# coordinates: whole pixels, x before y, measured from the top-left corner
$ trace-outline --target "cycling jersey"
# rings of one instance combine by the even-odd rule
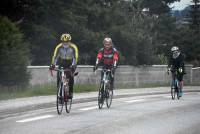
[[[116,60],[116,63],[119,59],[119,55],[117,50],[116,49],[116,48],[107,49],[103,48],[101,48],[98,53],[97,56],[98,59],[103,62],[104,65],[109,65],[107,66],[112,65],[113,65]]]
[[[62,62],[69,62],[67,61],[72,62],[69,64],[73,65],[77,65],[78,57],[78,49],[76,45],[72,43],[61,43],[58,45],[57,46],[54,51],[54,54],[52,60],[52,64],[56,65],[59,58],[60,58]]]
[[[173,65],[171,66],[174,67],[176,69],[182,68],[184,72],[184,58],[182,54],[180,54],[177,58],[173,58],[173,56],[170,57],[168,65],[169,66]]]

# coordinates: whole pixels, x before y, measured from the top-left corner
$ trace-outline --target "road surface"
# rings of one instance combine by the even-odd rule
[[[170,94],[163,94],[131,96],[117,97],[114,98],[112,103],[111,108],[107,109],[105,104],[103,109],[98,109],[97,105],[97,101],[92,101],[81,103],[76,103],[72,105],[71,113],[67,114],[64,110],[62,115],[58,115],[55,106],[47,107],[42,108],[42,107],[31,110],[25,111],[21,110],[20,112],[12,113],[7,112],[1,113],[0,124],[0,134],[161,134],[200,134],[200,92],[188,92],[179,100],[172,100]]]

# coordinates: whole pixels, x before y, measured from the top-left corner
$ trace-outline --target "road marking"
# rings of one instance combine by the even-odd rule
[[[138,100],[132,100],[126,101],[124,102],[130,103],[143,101],[146,99],[136,99]]]
[[[162,96],[165,98],[171,98],[171,96]]]
[[[43,115],[45,116],[41,116],[30,118],[25,119],[16,121],[16,122],[21,123],[34,121],[43,119],[50,118],[54,117],[54,115]]]
[[[99,108],[96,106],[92,106],[94,107],[88,107],[80,109],[78,110],[85,111],[95,109]]]

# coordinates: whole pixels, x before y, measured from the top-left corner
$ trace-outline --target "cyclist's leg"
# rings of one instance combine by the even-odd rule
[[[73,98],[73,91],[74,81],[74,77],[70,77],[69,82],[69,97],[72,98]]]
[[[114,88],[114,72],[110,72],[112,73],[110,76],[110,81],[111,79],[110,84],[110,89],[113,90]]]
[[[183,88],[183,75],[181,74],[180,73],[178,77],[179,83],[180,95],[181,97],[183,94],[183,90],[182,92]]]

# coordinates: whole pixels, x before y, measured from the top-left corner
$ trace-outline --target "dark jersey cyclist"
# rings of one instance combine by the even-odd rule
[[[104,47],[99,50],[97,56],[96,63],[94,68],[94,72],[97,69],[99,64],[102,64],[104,70],[105,69],[110,69],[112,70],[111,77],[111,88],[113,91],[114,79],[114,73],[117,66],[117,63],[119,59],[119,54],[116,48],[113,47],[112,39],[110,38],[105,38],[103,41],[103,43]],[[102,76],[101,74],[101,78],[102,80]]]
[[[178,78],[180,89],[181,90],[179,96],[181,97],[183,93],[182,91],[183,87],[183,76],[185,72],[184,58],[179,49],[177,46],[173,46],[171,49],[171,56],[169,57],[168,66],[169,70],[174,70],[174,69],[178,70]]]
[[[71,42],[71,38],[70,34],[62,34],[61,39],[61,43],[57,45],[54,51],[54,53],[52,59],[52,63],[50,67],[50,69],[54,69],[56,64],[57,65],[60,67],[63,67],[64,69],[68,68],[72,69],[72,72],[76,72],[75,71],[77,65],[78,59],[78,49],[76,45]],[[69,95],[72,99],[73,96],[73,93],[74,77],[71,77],[69,80]],[[57,76],[57,86],[58,86],[60,79],[60,74],[58,71]]]

